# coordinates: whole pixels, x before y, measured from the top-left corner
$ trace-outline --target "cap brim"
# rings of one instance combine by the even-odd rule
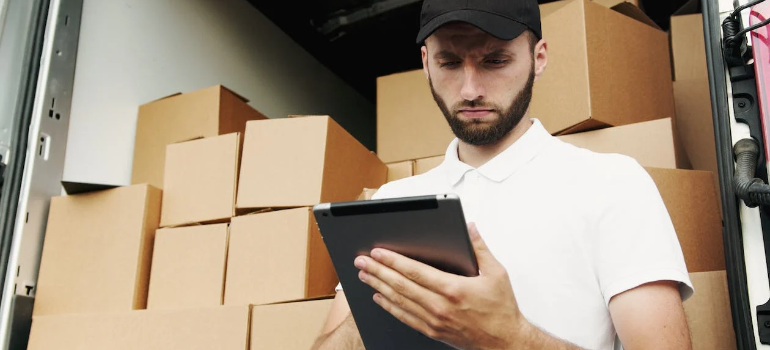
[[[442,26],[452,22],[464,22],[475,26],[495,37],[502,40],[513,40],[527,30],[527,26],[514,20],[494,14],[486,12],[466,9],[453,11],[447,13],[439,16],[428,22],[419,32],[415,43],[420,44]]]

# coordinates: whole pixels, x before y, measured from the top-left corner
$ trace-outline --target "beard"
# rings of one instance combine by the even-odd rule
[[[533,65],[526,84],[513,100],[508,107],[504,109],[495,104],[487,103],[482,100],[472,101],[465,101],[458,103],[450,110],[444,100],[436,92],[429,76],[429,83],[433,97],[445,117],[455,136],[464,143],[476,146],[490,145],[496,143],[511,132],[520,122],[528,110],[531,101],[535,75]],[[483,108],[490,109],[500,117],[488,124],[480,120],[470,120],[464,121],[458,117],[459,109],[468,107],[473,108]]]

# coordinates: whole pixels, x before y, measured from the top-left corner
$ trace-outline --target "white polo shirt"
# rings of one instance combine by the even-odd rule
[[[538,120],[533,119],[533,126],[509,148],[476,170],[458,159],[458,139],[449,144],[444,162],[427,173],[386,184],[375,194],[374,199],[446,193],[459,194],[467,222],[475,222],[480,233],[494,255],[507,269],[521,312],[532,323],[550,334],[587,349],[612,350],[616,336],[608,308],[611,297],[648,282],[667,280],[679,282],[681,296],[686,300],[693,292],[683,255],[669,215],[656,186],[646,171],[633,158],[615,154],[600,154],[568,144],[550,135]]]

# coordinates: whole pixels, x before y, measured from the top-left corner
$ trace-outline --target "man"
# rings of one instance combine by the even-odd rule
[[[536,0],[486,1],[424,0],[419,36],[424,70],[435,99],[457,138],[449,145],[444,162],[431,172],[384,185],[374,198],[400,197],[451,192],[460,195],[480,269],[480,277],[470,278],[447,274],[389,251],[377,249],[354,260],[361,280],[375,289],[374,301],[401,321],[425,335],[460,349],[614,349],[617,335],[625,350],[692,348],[681,301],[693,293],[677,237],[656,186],[642,167],[629,157],[597,153],[571,146],[551,136],[538,120],[528,115],[533,85],[544,73],[547,63],[547,44],[541,34],[539,9]],[[324,330],[313,349],[364,349],[342,290],[338,292]]]

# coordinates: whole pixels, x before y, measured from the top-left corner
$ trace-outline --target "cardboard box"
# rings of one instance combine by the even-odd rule
[[[365,188],[362,192],[357,199],[358,200],[371,200],[374,195],[378,190],[379,189],[374,189]]]
[[[272,212],[255,214],[233,218],[230,231],[230,240],[225,288],[225,305],[266,304],[311,298],[333,294],[338,281],[335,271],[310,208],[299,208]]]
[[[159,188],[164,187],[164,169],[166,145],[192,139],[210,137],[244,131],[246,121],[266,119],[265,116],[247,104],[248,100],[240,96],[223,86],[219,85],[188,93],[172,95],[140,106],[138,114],[131,184],[148,183]]]
[[[706,52],[702,14],[697,14],[680,15],[671,17],[671,43],[673,63],[673,69],[675,80],[708,79],[708,74],[706,58]]]
[[[216,349],[227,350],[241,350],[248,349],[250,306],[232,307],[220,307],[180,310],[145,310],[111,314],[85,314],[42,316],[34,318],[27,350],[101,350],[105,349],[118,350],[164,350],[171,349],[204,350]]]
[[[690,278],[694,286],[695,292],[692,297],[684,303],[685,312],[690,330],[693,348],[695,350],[736,350],[736,343],[732,319],[726,275],[726,271],[713,271],[709,272],[691,273]]]
[[[669,213],[681,245],[687,267],[689,273],[725,270],[724,248],[722,238],[722,223],[712,174],[704,171],[646,168],[656,184]]]
[[[637,160],[641,165],[649,167],[691,169],[689,160],[680,144],[672,118],[656,120],[569,135],[559,136],[562,141],[600,153],[615,153],[627,155]]]
[[[580,0],[550,2],[540,6],[544,38],[549,42],[548,66],[545,74],[534,86],[534,92],[531,108],[532,115],[540,119],[547,130],[554,134],[568,134],[611,126],[616,126],[675,116],[668,35],[656,27],[652,21],[637,7],[627,3],[618,5],[610,9],[590,1]]]
[[[50,208],[37,286],[34,316],[73,313],[96,313],[119,312],[145,308],[154,237],[159,221],[161,201],[161,191],[148,185],[135,185],[96,192],[52,198]]]
[[[384,162],[388,163],[440,155],[444,154],[447,146],[454,136],[444,116],[433,98],[427,79],[422,69],[380,77],[377,80],[377,149],[378,155]]]
[[[390,182],[413,176],[414,174],[414,162],[410,160],[396,163],[392,163],[386,164],[388,168],[388,173],[387,182]]]
[[[300,349],[310,349],[321,332],[325,323],[333,301],[331,299],[262,306],[255,306],[252,311],[251,344],[250,350]]]
[[[193,223],[202,223],[225,222],[235,215],[235,201],[240,153],[239,145],[240,133],[223,135],[168,145],[165,168],[166,177],[161,218],[161,227],[187,225]]]
[[[379,188],[387,180],[387,167],[374,155],[328,116],[310,116],[305,117],[248,122],[247,126],[238,191],[237,207],[240,211],[258,208],[281,208],[311,206],[324,202],[352,201],[356,199],[362,188]]]
[[[595,2],[597,2],[596,3],[606,7],[611,8],[619,4],[621,4],[625,2],[632,4],[636,6],[640,6],[638,0],[591,0]]]
[[[415,175],[420,175],[426,173],[441,164],[444,160],[444,155],[439,156],[420,159],[415,160]]]
[[[147,308],[155,310],[160,309],[175,309],[223,305],[223,297],[228,237],[228,224],[211,225],[166,229],[159,229],[156,234],[149,288]]]

